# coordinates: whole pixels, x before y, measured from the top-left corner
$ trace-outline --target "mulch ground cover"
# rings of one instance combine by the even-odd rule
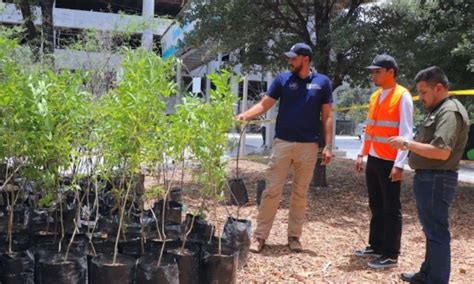
[[[413,172],[405,171],[401,198],[403,214],[403,228],[401,253],[398,267],[384,270],[375,270],[367,267],[368,258],[354,257],[353,250],[367,246],[370,212],[364,174],[357,174],[354,169],[354,161],[335,157],[327,169],[328,188],[310,188],[304,232],[301,240],[305,250],[301,253],[292,253],[287,246],[287,223],[291,184],[291,172],[288,179],[266,248],[259,254],[250,253],[247,266],[238,271],[238,282],[245,283],[281,282],[334,283],[400,283],[399,274],[406,271],[417,271],[424,257],[425,247],[425,239],[417,215],[412,186]],[[474,283],[474,184],[460,183],[450,213],[452,262],[451,283]],[[250,201],[247,205],[239,209],[221,202],[217,204],[215,212],[207,212],[208,218],[221,227],[228,215],[251,220],[254,227],[256,223],[257,209],[255,202],[257,181],[264,178],[266,163],[265,157],[239,161],[239,174],[246,184]],[[184,199],[185,208],[191,211],[196,210],[200,204],[198,185],[192,182],[191,176],[188,172],[185,176]],[[229,166],[229,177],[235,176],[235,161],[230,161]]]

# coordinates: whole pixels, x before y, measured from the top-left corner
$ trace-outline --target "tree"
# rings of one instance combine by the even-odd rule
[[[283,53],[295,42],[304,41],[313,48],[315,55],[313,61],[318,72],[328,74],[332,80],[333,88],[340,86],[351,70],[360,70],[360,65],[368,62],[367,56],[373,56],[367,53],[373,42],[347,36],[341,37],[344,33],[351,34],[354,27],[370,26],[371,22],[360,16],[365,11],[361,5],[372,1],[355,0],[345,1],[338,0],[322,1],[286,0],[288,1],[216,0],[209,4],[205,1],[196,0],[191,2],[188,9],[184,10],[182,19],[184,23],[194,22],[196,28],[184,38],[187,45],[198,47],[204,45],[211,46],[210,53],[218,51],[225,52],[239,51],[239,56],[233,64],[241,63],[244,69],[251,69],[258,65],[264,70],[276,71],[282,69],[285,62],[282,58]],[[314,182],[315,186],[325,186],[325,167],[320,165],[321,160],[318,159]],[[366,28],[362,31],[370,35],[375,30]]]
[[[343,1],[339,0],[323,1],[290,0],[286,1],[216,0],[209,4],[204,1],[195,0],[190,3],[189,8],[183,11],[182,22],[195,22],[195,29],[185,37],[186,44],[197,48],[205,43],[212,43],[212,48],[208,52],[223,51],[221,52],[239,51],[238,59],[235,63],[242,63],[245,69],[252,69],[256,64],[261,65],[264,70],[277,71],[285,65],[282,55],[293,44],[298,41],[303,41],[310,45],[316,53],[314,63],[318,72],[329,74],[333,81],[334,88],[342,84],[344,78],[348,73],[353,62],[360,61],[360,56],[366,54],[361,51],[366,51],[371,42],[365,41],[354,41],[344,48],[336,42],[346,40],[333,36],[334,31],[360,24],[361,20],[360,14],[363,10],[361,5],[370,1],[359,0]],[[340,47],[335,50],[334,45]]]
[[[27,35],[26,40],[31,48],[36,59],[38,60],[41,52],[44,54],[52,54],[54,51],[54,35],[53,14],[54,0],[15,0],[15,2],[19,8],[22,14]],[[42,14],[42,25],[39,31],[34,24],[35,17],[32,11],[32,6],[38,4],[41,8]]]
[[[383,50],[393,55],[399,63],[402,78],[398,79],[410,87],[414,87],[413,79],[418,71],[432,65],[436,65],[442,68],[447,74],[450,81],[450,88],[455,89],[472,88],[474,53],[473,44],[474,2],[466,0],[459,0],[455,1],[434,1],[429,4],[422,1],[416,4],[406,5],[402,0],[392,5],[380,7],[379,26],[386,32],[380,34],[378,38],[380,45],[379,50]]]
[[[466,87],[471,84],[473,60],[472,37],[473,4],[468,0],[432,1],[393,1],[397,4],[376,4],[361,0],[320,0],[308,1],[302,0],[268,1],[236,0],[232,1],[222,0],[207,1],[193,0],[183,12],[181,21],[185,23],[194,22],[194,30],[185,36],[184,43],[192,47],[206,46],[210,54],[238,51],[238,56],[230,64],[242,64],[244,71],[255,69],[256,65],[260,65],[262,71],[274,71],[284,69],[285,62],[282,55],[295,42],[304,41],[312,47],[315,53],[313,62],[318,72],[328,74],[335,89],[346,81],[352,86],[367,87],[371,81],[365,68],[376,54],[391,53],[397,60],[401,68],[397,80],[410,88],[414,86],[413,79],[418,70],[435,64],[446,70],[454,88]]]
[[[397,60],[401,68],[400,81],[411,82],[417,71],[435,63],[447,71],[450,78],[456,78],[452,85],[460,88],[468,84],[472,75],[466,68],[472,71],[474,52],[472,46],[473,6],[472,1],[464,0],[417,2],[399,0],[389,4],[376,4],[361,0],[339,0],[321,1],[289,0],[283,1],[219,0],[209,1],[193,0],[183,12],[181,20],[184,23],[194,22],[195,27],[193,31],[185,36],[184,43],[190,47],[210,46],[208,53],[239,51],[238,56],[231,64],[242,63],[244,69],[248,70],[260,64],[263,70],[274,71],[284,69],[286,63],[282,55],[294,42],[303,41],[312,47],[315,53],[313,61],[318,72],[328,74],[332,81],[334,90],[346,80],[351,84],[367,86],[370,81],[365,68],[377,53],[391,53]]]

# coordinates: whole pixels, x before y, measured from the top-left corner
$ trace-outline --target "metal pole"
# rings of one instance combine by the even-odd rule
[[[210,101],[211,89],[211,82],[208,75],[211,73],[210,63],[209,61],[206,65],[206,82],[205,80],[206,88],[205,92],[206,98],[206,102],[208,102]]]
[[[222,61],[222,52],[220,52],[218,53],[217,64],[217,70],[220,70],[221,69]]]
[[[265,145],[269,148],[271,148],[275,134],[275,123],[267,123],[265,133],[266,131],[266,140]],[[266,119],[273,119],[275,116],[275,106],[268,111],[266,115]],[[266,73],[267,91],[270,86],[272,82],[272,75],[270,71]]]
[[[152,50],[153,46],[153,33],[151,27],[152,21],[154,17],[155,0],[143,0],[142,9],[142,17],[143,17],[146,24],[148,24],[142,35],[142,47],[148,50]]]
[[[182,60],[178,58],[176,61],[177,65],[176,73],[177,91],[176,99],[175,103],[181,103],[182,93]]]
[[[241,112],[245,112],[248,108],[248,75],[245,75],[243,78],[243,96],[242,101]],[[240,148],[240,156],[242,157],[246,155],[246,134],[247,128],[242,134]]]

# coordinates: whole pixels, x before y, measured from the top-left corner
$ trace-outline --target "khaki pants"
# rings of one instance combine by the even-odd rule
[[[289,142],[276,138],[273,143],[270,161],[266,170],[266,187],[262,194],[262,198],[257,219],[257,227],[253,236],[262,239],[267,239],[269,235],[281,198],[283,187],[286,182],[288,173],[291,166],[293,166],[293,180],[288,221],[288,237],[301,237],[303,224],[304,223],[308,189],[310,184],[317,158],[318,145],[315,143],[309,143]]]

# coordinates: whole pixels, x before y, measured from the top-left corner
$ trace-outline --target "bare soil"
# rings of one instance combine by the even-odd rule
[[[244,283],[282,282],[335,283],[400,283],[399,274],[406,271],[416,272],[424,258],[425,248],[425,239],[417,215],[412,186],[413,173],[406,170],[402,186],[403,228],[401,253],[398,267],[389,269],[379,270],[368,268],[367,263],[370,259],[355,257],[352,252],[367,245],[370,213],[364,175],[355,173],[353,161],[335,157],[327,169],[327,179],[329,186],[325,188],[310,188],[307,210],[307,220],[301,240],[304,247],[303,253],[292,253],[287,246],[287,229],[288,207],[291,185],[291,172],[288,179],[266,248],[259,254],[250,253],[247,266],[238,271],[238,281]],[[452,262],[451,283],[474,283],[474,184],[460,183],[450,213]],[[228,206],[223,202],[217,203],[215,212],[207,212],[208,218],[215,223],[216,218],[220,231],[227,216],[238,217],[251,220],[254,227],[256,223],[257,208],[255,203],[257,180],[263,179],[266,165],[265,157],[239,161],[239,175],[244,181],[249,194],[250,203],[238,210],[236,206]],[[201,187],[193,182],[190,174],[186,173],[185,178],[183,202],[188,211],[194,212],[200,204],[199,191]],[[235,177],[235,161],[230,161],[229,166],[229,178]],[[180,174],[175,174],[177,181]]]

